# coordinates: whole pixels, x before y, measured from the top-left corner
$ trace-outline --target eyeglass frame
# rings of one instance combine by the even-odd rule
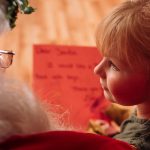
[[[15,55],[15,52],[14,52],[10,50],[11,51],[7,50],[1,50],[0,48],[0,53],[9,54]]]

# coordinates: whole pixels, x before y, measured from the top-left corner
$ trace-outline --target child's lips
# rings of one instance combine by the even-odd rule
[[[107,91],[108,91],[108,88],[104,87],[104,90]]]
[[[106,91],[108,91],[108,88],[104,86],[102,86],[102,89]]]
[[[106,83],[102,80],[100,80],[100,83],[103,90],[108,91],[108,89]]]

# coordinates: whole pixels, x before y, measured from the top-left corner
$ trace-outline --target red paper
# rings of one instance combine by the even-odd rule
[[[87,47],[67,46],[45,45],[34,45],[34,54],[33,85],[35,90],[38,95],[44,100],[54,104],[54,108],[59,110],[60,112],[69,117],[67,118],[71,124],[72,124],[76,127],[81,127],[86,128],[90,118],[97,118],[101,117],[101,113],[106,106],[108,102],[104,100],[102,91],[100,87],[99,77],[94,74],[93,70],[95,66],[100,60],[100,55],[98,51],[95,47]]]

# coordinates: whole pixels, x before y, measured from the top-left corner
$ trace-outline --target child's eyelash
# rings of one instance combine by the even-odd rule
[[[115,64],[111,62],[113,61],[109,61],[109,66],[113,68],[115,71],[119,71],[119,68],[115,65],[113,65]]]

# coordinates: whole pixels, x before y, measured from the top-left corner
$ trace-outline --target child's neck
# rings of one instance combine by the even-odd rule
[[[150,119],[150,106],[149,108],[150,104],[150,101],[146,101],[148,102],[137,105],[137,117],[143,119]]]

